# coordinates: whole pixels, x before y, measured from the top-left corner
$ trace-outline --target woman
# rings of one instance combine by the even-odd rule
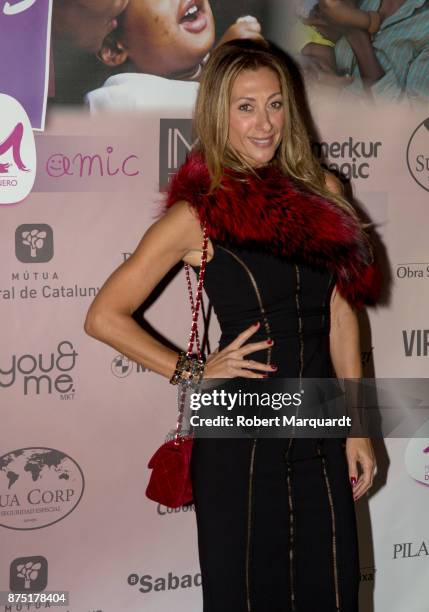
[[[361,374],[358,329],[354,306],[376,299],[376,276],[368,243],[352,208],[343,200],[337,180],[323,172],[312,156],[308,135],[296,102],[294,86],[284,57],[266,42],[232,41],[215,49],[203,71],[195,111],[195,130],[200,142],[171,181],[165,215],[148,229],[133,255],[108,278],[89,310],[84,330],[150,369],[180,382],[201,373],[190,374],[184,359],[140,329],[130,316],[179,259],[199,268],[204,222],[209,236],[205,287],[223,330],[218,349],[207,358],[203,378],[330,377],[332,363],[338,377],[360,378]],[[354,503],[371,487],[375,463],[370,439],[195,439],[191,465],[205,612],[333,612],[357,612],[359,569]],[[357,480],[353,490],[348,478]],[[358,462],[364,471],[358,478]]]

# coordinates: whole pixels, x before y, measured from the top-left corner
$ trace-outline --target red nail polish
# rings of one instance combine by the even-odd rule
[[[278,366],[274,364],[270,364],[272,369],[277,370],[278,368]]]
[[[252,325],[255,327],[259,327],[260,323],[258,320],[257,322]]]
[[[273,340],[270,338],[268,339],[267,340],[267,344],[271,345],[273,344]]]
[[[263,378],[267,378],[268,376],[268,374],[263,374],[262,376]]]
[[[353,488],[356,485],[357,479],[354,477],[350,477],[350,481]]]

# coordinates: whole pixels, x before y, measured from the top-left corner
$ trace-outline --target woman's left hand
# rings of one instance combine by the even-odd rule
[[[353,487],[353,498],[356,502],[372,486],[374,476],[376,472],[376,465],[375,456],[370,438],[350,438],[346,439],[346,455],[348,464],[350,481],[352,484],[352,479],[356,478],[356,483]],[[363,473],[358,477],[357,463],[360,463]]]

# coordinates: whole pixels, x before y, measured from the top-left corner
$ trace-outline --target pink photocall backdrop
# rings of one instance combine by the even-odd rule
[[[130,255],[161,208],[162,189],[189,149],[192,105],[176,107],[173,101],[157,110],[110,115],[54,110],[44,133],[36,136],[37,170],[33,191],[19,204],[1,207],[0,291],[1,327],[0,376],[1,410],[0,443],[0,590],[69,591],[70,605],[57,609],[72,612],[162,612],[172,608],[181,612],[202,610],[195,518],[193,507],[171,511],[145,498],[149,458],[176,423],[176,391],[165,379],[86,335],[82,327],[89,304],[109,274]],[[390,300],[367,312],[370,326],[363,316],[362,359],[368,377],[426,377],[428,373],[428,338],[429,258],[427,235],[429,141],[426,108],[409,111],[408,106],[361,107],[357,116],[355,109],[335,107],[327,101],[312,106],[319,133],[319,147],[330,168],[350,176],[350,193],[376,225],[384,268],[391,276]],[[427,422],[418,437],[375,440],[378,472],[372,492],[357,503],[361,552],[361,612],[428,612],[429,535],[427,525],[429,498],[429,431]],[[143,314],[152,331],[185,348],[191,320],[183,268],[179,268]],[[219,326],[213,313],[209,333],[212,351],[217,346]],[[0,612],[45,609],[3,604]]]

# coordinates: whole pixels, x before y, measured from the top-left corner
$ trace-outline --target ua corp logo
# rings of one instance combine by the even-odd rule
[[[21,157],[21,145],[24,128],[22,123],[18,122],[8,137],[2,142],[0,142],[0,155],[2,155],[12,148],[13,159],[18,169],[25,172],[30,171],[24,164]],[[0,163],[0,173],[7,173],[11,163]]]

